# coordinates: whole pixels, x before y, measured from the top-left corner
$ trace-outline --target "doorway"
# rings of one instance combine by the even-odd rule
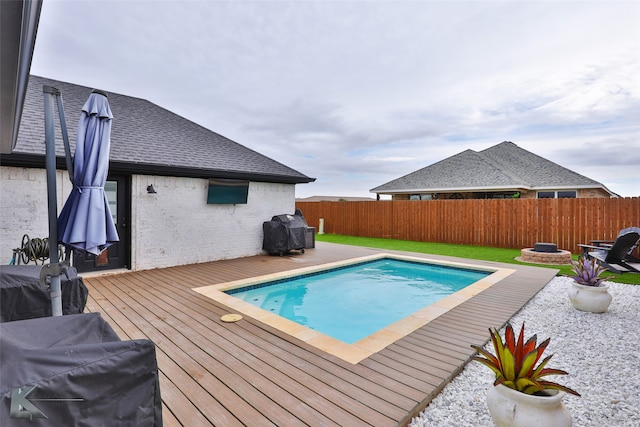
[[[74,259],[73,264],[78,272],[87,272],[107,270],[129,268],[130,264],[130,231],[129,227],[131,210],[130,205],[130,194],[131,188],[130,177],[126,176],[108,176],[105,186],[105,192],[111,213],[119,238],[119,242],[115,243],[99,255],[95,255],[78,250],[74,251]]]

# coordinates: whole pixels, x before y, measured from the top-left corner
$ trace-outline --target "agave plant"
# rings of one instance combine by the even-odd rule
[[[572,268],[575,275],[569,276],[577,283],[582,285],[598,287],[606,280],[613,278],[615,276],[607,276],[599,277],[606,269],[599,265],[595,259],[590,260],[584,256],[580,256],[577,261],[572,261]]]
[[[496,376],[494,386],[501,384],[509,388],[528,394],[534,394],[549,389],[560,390],[577,396],[581,395],[575,391],[561,384],[541,379],[549,375],[567,375],[565,371],[557,369],[546,368],[547,364],[553,355],[549,355],[536,366],[550,341],[550,337],[536,347],[537,339],[535,334],[525,342],[524,337],[524,322],[516,342],[516,340],[512,326],[507,323],[504,342],[503,342],[497,329],[489,329],[496,356],[475,345],[470,346],[480,354],[472,359],[479,362],[492,369]]]

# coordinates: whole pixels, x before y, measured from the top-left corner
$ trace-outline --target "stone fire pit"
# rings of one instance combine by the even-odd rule
[[[521,257],[516,258],[518,261],[541,264],[553,264],[562,265],[571,263],[571,252],[564,250],[558,250],[556,244],[552,243],[535,243],[533,248],[526,248],[521,250]]]

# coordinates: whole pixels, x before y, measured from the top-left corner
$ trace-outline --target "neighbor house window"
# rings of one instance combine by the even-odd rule
[[[537,198],[542,198],[540,199],[549,198],[555,198],[555,192],[538,192],[537,194]]]
[[[541,191],[537,193],[537,198],[575,198],[578,196],[577,195],[576,191]]]
[[[413,194],[409,195],[409,200],[433,200],[433,198],[432,194],[428,193],[430,194]]]
[[[558,191],[557,194],[557,198],[576,198],[576,191]]]
[[[474,198],[481,199],[503,199],[520,198],[520,192],[487,192],[485,193],[476,193]]]

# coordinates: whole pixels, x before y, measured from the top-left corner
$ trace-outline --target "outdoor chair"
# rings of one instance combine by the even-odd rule
[[[579,244],[578,246],[582,248],[584,256],[590,259],[594,259],[601,265],[614,273],[633,272],[640,273],[640,259],[633,256],[633,252],[640,243],[640,229],[633,227],[628,229],[622,230],[616,239],[612,244],[600,245],[593,245]]]
[[[599,247],[610,247],[616,240],[591,240],[588,245],[584,245],[587,246],[583,248],[583,254],[586,256],[589,251],[591,245]],[[628,253],[625,257],[626,260],[633,262],[640,262],[638,258],[633,255],[638,246],[638,241],[636,244],[631,247]],[[618,234],[618,237],[633,231],[640,233],[640,227],[629,227],[621,230]]]

